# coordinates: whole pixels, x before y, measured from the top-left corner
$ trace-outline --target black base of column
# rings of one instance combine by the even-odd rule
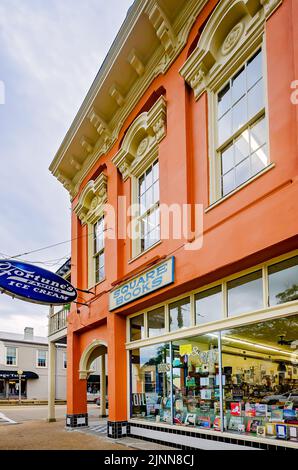
[[[70,427],[74,428],[79,427],[88,426],[88,413],[83,413],[85,414],[67,414],[66,417],[66,427]]]
[[[114,439],[118,439],[124,437],[126,437],[130,432],[130,426],[128,422],[126,421],[117,421],[119,422],[108,421],[107,426],[107,433],[108,437]]]

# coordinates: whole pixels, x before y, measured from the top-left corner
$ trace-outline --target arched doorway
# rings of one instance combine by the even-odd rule
[[[100,417],[107,417],[107,402],[106,398],[107,394],[107,379],[106,381],[107,371],[106,361],[107,353],[107,345],[105,341],[101,340],[93,340],[87,348],[83,352],[80,360],[79,369],[79,376],[80,380],[88,380],[88,379],[94,371],[94,369],[92,369],[92,365],[97,358],[100,358],[100,365],[99,369],[100,373],[100,391],[99,395],[100,399]],[[87,386],[86,388],[86,395],[87,393]]]

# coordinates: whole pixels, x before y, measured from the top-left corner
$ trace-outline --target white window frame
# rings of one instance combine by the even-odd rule
[[[65,371],[67,368],[67,352],[65,351],[63,351],[62,360],[62,367]],[[65,365],[66,362],[66,367]]]
[[[232,65],[228,74],[224,75],[218,85],[213,89],[208,90],[208,106],[210,111],[208,124],[209,142],[210,188],[210,205],[225,199],[241,189],[266,171],[271,168],[270,159],[270,145],[269,136],[268,113],[267,73],[266,60],[265,36],[262,36],[262,40],[258,44],[252,51],[246,51],[241,63],[236,67]],[[264,100],[264,107],[252,118],[245,123],[240,130],[231,135],[229,139],[219,146],[218,143],[218,94],[260,49],[262,53],[262,73]],[[221,153],[223,149],[228,147],[229,142],[233,142],[236,138],[240,136],[242,131],[250,127],[263,117],[265,118],[266,135],[267,157],[268,162],[265,168],[249,178],[244,182],[225,195],[222,195],[222,186]]]
[[[139,183],[140,179],[146,172],[156,162],[158,162],[158,178],[159,192],[160,190],[160,180],[159,161],[158,156],[155,152],[148,162],[146,169],[142,171],[142,173],[136,177],[133,177],[132,182],[132,203],[136,204],[137,210],[135,215],[134,213],[135,219],[133,223],[135,233],[132,242],[132,254],[133,258],[146,252],[151,249],[160,242],[160,238],[154,243],[146,248],[142,249],[141,244],[142,239],[141,236],[141,222],[144,216],[148,215],[158,209],[160,205],[160,195],[158,202],[156,202],[148,209],[143,213],[140,212],[140,205],[139,201],[140,197],[139,190]],[[160,216],[159,214],[159,228],[160,226]]]
[[[105,221],[104,214],[102,214],[98,219],[97,221],[92,224],[92,244],[92,257],[92,262],[93,280],[93,284],[96,285],[102,282],[105,278]],[[102,220],[103,222],[103,242],[102,247],[98,250],[100,251],[95,252],[95,226]],[[103,255],[104,261],[103,267],[104,273],[103,271],[103,276],[98,279],[96,279],[96,258],[101,256],[102,255]]]
[[[5,365],[8,366],[18,366],[18,347],[14,346],[5,346]],[[14,348],[16,350],[15,363],[16,364],[8,364],[7,361],[7,352],[9,348]]]
[[[36,352],[36,368],[45,369],[48,367],[48,351],[43,349],[37,349]],[[46,363],[45,361],[45,366],[41,366],[38,364],[39,358],[39,353],[41,352],[45,352],[46,360],[45,358]]]

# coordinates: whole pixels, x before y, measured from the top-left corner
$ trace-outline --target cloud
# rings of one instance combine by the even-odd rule
[[[14,255],[70,239],[70,203],[68,194],[49,172],[48,167],[86,94],[125,16],[132,0],[62,0],[0,0],[0,81],[5,85],[6,104],[0,106],[0,132],[1,136],[0,151],[1,172],[0,191],[0,252]],[[0,299],[0,329],[22,330],[24,324],[41,328],[43,323],[47,324],[45,308],[11,299],[3,295]],[[26,257],[30,261],[45,261],[60,258],[70,253],[70,243]],[[50,269],[59,268],[58,264]]]

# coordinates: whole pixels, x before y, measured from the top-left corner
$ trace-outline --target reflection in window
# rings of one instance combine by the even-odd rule
[[[273,265],[268,268],[269,282],[269,304],[274,305],[298,299],[298,256],[286,260]]]
[[[133,350],[131,352],[131,403],[132,417],[143,418],[148,420],[163,421],[168,423],[172,423],[171,408],[171,400],[170,365],[169,344],[165,343]]]
[[[225,427],[228,431],[238,433],[247,433],[259,437],[268,437],[272,438],[281,437],[276,423],[284,423],[286,434],[290,432],[289,424],[296,414],[295,408],[296,404],[294,395],[297,390],[296,368],[297,354],[294,362],[294,350],[292,346],[298,338],[298,316],[293,316],[239,327],[222,332],[222,359],[224,378],[224,397]],[[284,335],[283,344],[277,342],[281,331]]]
[[[93,225],[93,243],[94,245],[93,250],[94,254],[95,278],[95,283],[97,283],[104,279],[105,275],[104,249],[104,217],[102,217]]]
[[[141,235],[141,251],[144,251],[157,242],[160,238],[160,225],[159,202],[159,164],[157,159],[138,180],[138,199],[140,211],[139,219]]]
[[[228,316],[233,316],[242,313],[259,309],[263,307],[263,290],[262,271],[260,270],[253,273],[249,274],[228,282],[227,284],[228,292]]]
[[[266,125],[262,68],[262,52],[260,51],[245,64],[245,65],[218,94],[218,151],[221,156],[221,191],[223,196],[229,193],[262,170],[268,165],[268,154],[266,142]]]
[[[165,331],[165,312],[164,307],[160,307],[160,308],[155,309],[147,313],[148,331],[148,336],[150,337],[159,335],[164,333]]]
[[[219,379],[217,334],[199,336],[173,342],[173,380],[174,402],[174,424],[181,425],[181,424],[206,428],[212,428],[219,418]]]
[[[222,312],[222,286],[216,286],[216,287],[206,290],[195,295],[195,302],[196,322],[197,324],[202,323],[210,322],[221,319],[223,315]]]
[[[169,305],[169,315],[170,327],[170,331],[176,330],[182,328],[189,327],[191,323],[190,306],[190,298],[188,297],[185,299],[180,300]]]
[[[130,318],[130,341],[134,341],[143,339],[144,337],[145,330],[144,329],[144,315],[142,314],[134,317]]]

